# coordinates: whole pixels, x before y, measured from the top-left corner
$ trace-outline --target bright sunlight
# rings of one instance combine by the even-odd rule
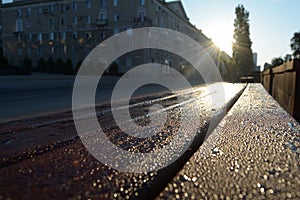
[[[231,56],[232,52],[232,48],[233,32],[234,28],[231,22],[222,21],[212,25],[207,35],[209,35],[214,43],[219,47],[221,51],[224,51]]]

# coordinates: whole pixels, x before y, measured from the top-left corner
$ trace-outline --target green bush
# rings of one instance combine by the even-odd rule
[[[22,68],[27,70],[31,68],[32,68],[32,63],[30,59],[26,58],[24,58],[23,61]]]
[[[46,71],[46,63],[44,59],[42,58],[38,60],[38,66],[37,67],[39,71],[44,72]]]
[[[75,73],[78,73],[79,68],[80,68],[82,63],[84,62],[80,60],[81,61],[78,61],[75,67]]]
[[[115,62],[114,62],[110,65],[109,70],[109,75],[113,75],[114,76],[118,75],[119,71],[119,67],[117,63]]]
[[[55,71],[55,63],[53,58],[51,56],[47,61],[46,65],[47,63],[46,72],[54,73]]]
[[[55,72],[58,73],[64,73],[65,65],[64,61],[60,58],[58,58],[57,60],[56,58],[55,67]]]
[[[0,68],[5,68],[9,66],[8,60],[3,54],[3,50],[4,49],[0,48]]]
[[[65,64],[65,69],[64,74],[74,74],[74,70],[72,61],[70,60],[72,59],[68,59]]]

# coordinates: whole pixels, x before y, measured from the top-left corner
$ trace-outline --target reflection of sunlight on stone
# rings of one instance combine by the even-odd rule
[[[228,101],[230,99],[231,95],[236,89],[235,85],[227,83],[217,83],[215,84],[210,84],[205,87],[205,92],[211,93],[211,97],[210,95],[212,109],[216,109],[222,107],[220,106],[224,106],[224,103]],[[221,91],[223,92],[220,92]]]

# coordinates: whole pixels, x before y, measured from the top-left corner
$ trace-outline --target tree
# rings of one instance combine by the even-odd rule
[[[72,59],[68,59],[65,63],[65,67],[64,74],[74,74],[74,70],[72,61],[70,60]]]
[[[46,63],[47,65],[46,73],[47,72],[53,73],[55,70],[54,71],[55,63],[55,62],[53,58],[51,56],[47,61]]]
[[[37,71],[45,72],[46,68],[46,63],[44,59],[42,58],[38,60],[38,66],[37,66],[39,70]]]
[[[268,63],[265,63],[264,66],[264,71],[272,68],[272,65]]]
[[[78,71],[80,68],[83,62],[81,60],[77,62],[75,68],[75,73],[78,73]]]
[[[110,65],[109,70],[109,74],[115,76],[119,73],[119,68],[117,63],[115,62],[114,62]]]
[[[284,62],[287,62],[292,60],[292,55],[288,54],[286,54],[284,58]]]
[[[60,58],[57,58],[55,64],[55,72],[60,73],[64,73],[65,65],[64,61]]]
[[[27,70],[29,70],[32,66],[32,61],[26,57],[26,58],[23,59],[23,62],[22,67]]]
[[[300,32],[295,32],[293,38],[291,40],[291,44],[290,44],[292,51],[293,49],[293,54],[294,58],[300,58]]]
[[[284,60],[280,57],[276,57],[278,58],[273,58],[271,62],[272,69],[274,67],[276,67],[282,65],[284,62]]]
[[[244,5],[238,5],[235,10],[236,18],[234,21],[234,27],[235,27],[233,36],[234,40],[232,47],[233,51],[233,59],[237,66],[240,72],[240,76],[246,76],[251,74],[254,68],[253,57],[253,53],[251,47],[252,43],[250,39],[249,24],[249,12],[242,6]]]
[[[9,63],[8,65],[8,60],[7,59],[3,54],[3,48],[0,48],[0,68],[3,68],[8,67]]]

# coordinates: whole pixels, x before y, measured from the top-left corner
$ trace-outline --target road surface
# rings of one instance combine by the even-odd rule
[[[0,115],[0,123],[42,115],[72,110],[72,93],[75,76],[53,75],[38,75],[26,76],[22,76],[0,77],[0,106],[1,110]],[[96,104],[103,104],[110,101],[112,90],[118,79],[117,77],[104,76],[98,86],[96,96]],[[164,88],[153,86],[141,89],[137,95],[150,94],[166,91]]]

